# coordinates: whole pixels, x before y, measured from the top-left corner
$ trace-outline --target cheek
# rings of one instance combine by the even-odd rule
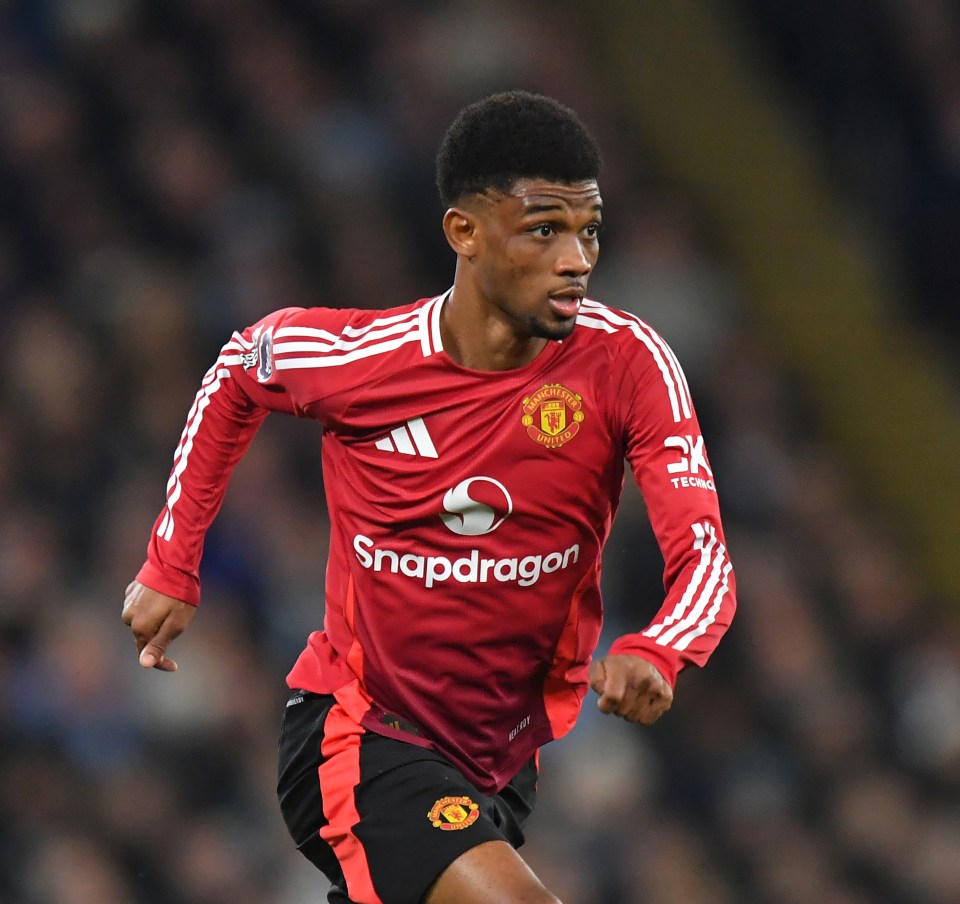
[[[525,279],[536,271],[531,267],[528,261],[522,260],[514,260],[509,263],[509,272],[512,279],[516,280]]]
[[[484,284],[492,295],[511,298],[518,302],[526,295],[539,294],[538,282],[551,278],[552,258],[547,249],[531,242],[524,236],[516,236],[508,239],[494,248],[484,262],[482,278]]]
[[[506,248],[501,255],[488,266],[486,273],[488,280],[493,284],[503,287],[515,286],[520,281],[525,281],[537,272],[537,267],[529,254],[518,253],[515,249]]]
[[[514,247],[508,247],[504,255],[504,266],[512,279],[524,279],[548,272],[550,268],[549,262],[544,254],[537,249]]]

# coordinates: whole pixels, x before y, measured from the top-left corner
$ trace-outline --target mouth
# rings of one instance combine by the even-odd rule
[[[550,306],[555,313],[564,318],[571,318],[576,316],[579,311],[584,295],[584,290],[580,288],[569,288],[555,292],[549,293],[548,298]]]

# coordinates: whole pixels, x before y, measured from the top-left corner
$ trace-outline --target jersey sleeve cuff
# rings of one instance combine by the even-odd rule
[[[147,560],[138,572],[135,579],[140,583],[153,590],[192,605],[197,606],[200,600],[200,582],[197,576],[173,570],[165,570]]]
[[[675,687],[677,676],[683,666],[678,657],[641,634],[630,634],[618,638],[614,641],[609,650],[609,655],[636,655],[646,660],[656,667],[671,688]]]

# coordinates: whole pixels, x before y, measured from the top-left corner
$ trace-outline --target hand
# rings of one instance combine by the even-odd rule
[[[673,691],[656,667],[638,655],[609,655],[592,663],[589,672],[589,678],[592,689],[599,694],[598,707],[604,713],[613,713],[631,722],[650,726],[671,707],[673,700]]]
[[[135,637],[141,666],[171,672],[177,670],[177,663],[165,655],[166,648],[172,640],[181,634],[196,612],[196,607],[148,588],[134,580],[126,588],[122,614],[123,622],[130,627]]]

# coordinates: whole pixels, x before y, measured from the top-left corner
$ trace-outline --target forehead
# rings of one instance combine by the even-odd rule
[[[603,205],[597,181],[592,179],[570,183],[556,182],[538,178],[517,180],[502,196],[509,206],[518,210],[522,215],[528,212],[541,212],[552,209],[564,211],[597,210]]]

